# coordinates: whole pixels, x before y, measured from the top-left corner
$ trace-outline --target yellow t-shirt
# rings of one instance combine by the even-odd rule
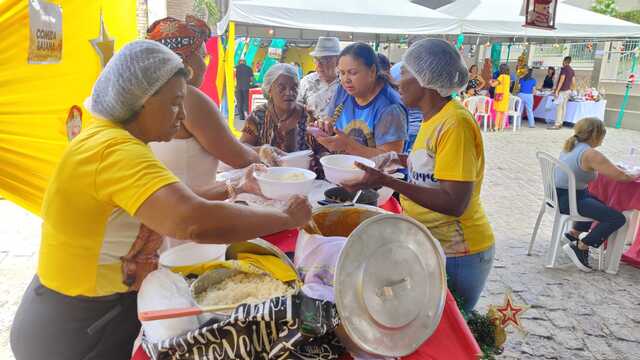
[[[409,179],[411,183],[431,188],[440,188],[439,180],[474,182],[474,188],[468,207],[460,217],[450,216],[427,209],[402,196],[401,201],[405,213],[425,225],[440,242],[447,256],[463,256],[485,251],[493,245],[494,241],[493,233],[480,202],[480,194],[484,171],[484,161],[483,142],[479,129],[472,116],[457,100],[451,100],[443,109],[432,118],[422,123],[408,161]]]
[[[49,288],[67,295],[99,296],[128,291],[122,280],[119,258],[111,263],[100,263],[99,259],[104,237],[106,224],[114,209],[121,208],[131,215],[135,214],[141,204],[159,188],[180,181],[156,159],[148,146],[133,136],[119,125],[110,121],[96,120],[73,140],[63,155],[51,179],[44,197],[42,212],[43,226],[38,268],[37,272],[42,283]],[[135,239],[135,234],[131,239],[131,244]]]
[[[498,77],[499,84],[495,90],[495,94],[502,94],[502,99],[499,101],[495,101],[494,105],[494,109],[497,111],[504,112],[508,111],[509,103],[510,91],[509,91],[511,83],[509,75],[503,74]]]

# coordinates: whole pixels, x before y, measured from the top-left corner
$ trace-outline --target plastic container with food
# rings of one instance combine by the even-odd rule
[[[375,163],[371,160],[363,157],[351,155],[336,154],[334,155],[327,155],[321,158],[320,161],[324,170],[325,178],[332,183],[340,185],[345,182],[352,181],[356,181],[360,179],[364,176],[364,171],[356,167],[355,162],[359,162],[370,167],[374,167]]]
[[[309,150],[303,150],[301,151],[293,152],[279,158],[280,162],[283,167],[291,167],[305,169],[309,169],[311,161],[311,156],[313,155],[313,151]]]
[[[236,305],[244,303],[259,303],[277,297],[291,295],[297,292],[300,286],[299,278],[285,282],[279,280],[267,274],[248,273],[236,269],[224,268],[216,268],[208,271],[200,276],[191,286],[191,292],[198,306],[219,306]],[[227,248],[226,256],[227,260],[236,260],[244,253],[259,255],[273,256],[285,266],[295,271],[293,263],[282,251],[265,240],[257,239],[246,242],[234,243]],[[229,315],[231,311],[222,311],[209,315],[213,317],[224,318]]]
[[[265,197],[278,200],[285,200],[294,195],[308,195],[313,186],[313,182],[316,178],[316,174],[311,171],[303,169],[290,167],[272,167],[263,172],[256,172],[255,176],[262,192]]]
[[[218,244],[202,244],[190,242],[171,248],[159,255],[159,262],[160,266],[167,268],[174,272],[184,275],[202,273],[197,269],[205,268],[210,263],[215,261],[224,260],[224,258],[227,246]]]

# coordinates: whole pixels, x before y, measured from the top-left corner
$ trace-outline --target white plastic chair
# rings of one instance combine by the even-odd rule
[[[512,124],[513,129],[514,133],[518,127],[521,127],[523,103],[521,98],[512,94],[510,97],[508,114],[507,115],[513,119],[511,124]]]
[[[548,153],[544,152],[537,152],[536,155],[539,161],[541,169],[544,192],[544,199],[537,218],[528,250],[527,255],[531,255],[531,253],[535,240],[543,215],[548,210],[552,210],[554,214],[554,220],[550,246],[547,252],[546,261],[546,267],[551,268],[556,266],[558,254],[563,242],[565,232],[570,221],[574,222],[579,221],[594,221],[594,220],[580,215],[577,210],[576,191],[575,176],[571,170],[557,159]],[[566,173],[568,177],[569,215],[561,214],[559,209],[556,191],[554,171],[557,168]]]
[[[626,219],[625,225],[619,229],[608,239],[606,249],[604,249],[604,243],[600,248],[598,263],[599,265],[599,269],[604,271],[609,274],[617,274],[620,262],[624,249],[625,244],[627,239],[635,239],[640,225],[640,212],[636,210],[630,210],[622,212]]]
[[[484,96],[474,96],[468,98],[464,100],[463,104],[473,115],[477,122],[481,117],[483,124],[483,128],[486,133],[487,129],[487,123],[493,121],[491,114],[492,105],[493,101],[491,98]]]

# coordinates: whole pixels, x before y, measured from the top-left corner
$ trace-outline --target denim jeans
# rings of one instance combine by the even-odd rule
[[[533,114],[533,110],[534,98],[532,94],[528,94],[520,93],[518,96],[522,99],[523,105],[523,109],[527,114],[527,118],[529,127],[535,127],[535,119]]]
[[[462,302],[462,308],[467,312],[471,311],[475,306],[484,288],[486,280],[491,270],[495,253],[495,246],[492,247],[482,252],[470,255],[457,257],[447,257],[446,264],[446,268],[449,288],[459,297]]]
[[[612,234],[624,225],[626,221],[625,216],[620,212],[608,207],[598,199],[591,196],[586,189],[576,191],[577,210],[580,215],[594,219],[599,223],[581,240],[586,244],[592,247],[597,248]],[[558,200],[559,209],[562,214],[569,214],[569,198],[567,189],[556,188]],[[587,232],[591,228],[592,222],[576,222],[573,228],[578,231],[583,232]]]

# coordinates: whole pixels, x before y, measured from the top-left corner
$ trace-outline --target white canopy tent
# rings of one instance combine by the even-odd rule
[[[317,39],[318,32],[336,35],[357,33],[380,34],[458,34],[460,22],[452,17],[405,0],[382,1],[376,0],[229,0],[228,11],[218,25],[218,33],[223,34],[231,20],[235,22],[239,33],[247,31],[247,35],[305,39]],[[315,30],[313,34],[305,37],[302,30],[291,31],[291,29]],[[266,34],[265,29],[270,32]]]
[[[640,25],[628,22],[563,3],[562,0],[557,5],[556,30],[545,30],[523,27],[526,18],[521,14],[523,5],[521,0],[458,0],[437,10],[458,19],[460,23],[459,32],[496,36],[542,38],[546,37],[557,38],[623,38],[640,37]]]

